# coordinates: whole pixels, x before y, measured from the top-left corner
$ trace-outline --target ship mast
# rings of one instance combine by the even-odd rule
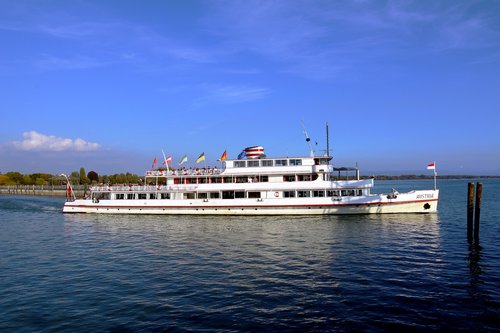
[[[327,143],[326,141],[327,146],[326,151],[326,156],[329,157],[330,157],[330,153],[329,138],[329,126],[327,121],[326,124],[326,139]]]

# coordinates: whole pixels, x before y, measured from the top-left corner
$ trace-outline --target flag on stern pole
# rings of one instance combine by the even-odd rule
[[[187,159],[187,155],[184,155],[180,160],[178,163],[179,165],[183,165],[182,164],[187,162],[188,158]]]
[[[196,161],[196,163],[200,163],[201,161],[205,160],[205,156],[204,152],[202,153],[201,154]]]
[[[152,168],[153,169],[154,169],[156,164],[157,164],[157,158],[155,157],[153,161]]]
[[[227,157],[227,151],[225,150],[221,156],[220,159],[220,161],[225,161]]]
[[[437,188],[437,184],[436,179],[437,177],[436,164],[437,163],[433,162],[427,165],[427,167],[428,170],[433,170],[434,172],[434,190],[438,189]]]

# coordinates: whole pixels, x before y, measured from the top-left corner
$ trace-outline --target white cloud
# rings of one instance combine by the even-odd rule
[[[24,141],[13,141],[12,145],[19,150],[34,151],[91,151],[99,149],[101,145],[97,143],[88,142],[80,138],[74,140],[67,138],[62,138],[54,136],[42,134],[35,131],[23,132]]]

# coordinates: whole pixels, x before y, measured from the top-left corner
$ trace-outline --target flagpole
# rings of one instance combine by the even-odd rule
[[[437,188],[437,185],[436,180],[437,176],[436,165],[434,161],[434,190],[438,189]]]
[[[64,177],[66,180],[67,189],[69,188],[69,189],[71,193],[69,194],[73,196],[73,201],[77,200],[76,199],[76,196],[73,190],[70,182],[68,178],[65,174],[60,174],[60,176]],[[67,195],[68,197],[70,196],[68,195]],[[67,190],[65,191],[67,192]]]
[[[162,149],[162,153],[164,158],[164,162],[166,166],[167,170],[167,173],[169,170],[170,172],[169,167],[164,151]]]

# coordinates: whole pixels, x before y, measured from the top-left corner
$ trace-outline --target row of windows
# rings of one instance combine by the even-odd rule
[[[300,159],[278,159],[276,160],[248,160],[234,161],[234,167],[256,167],[263,166],[261,167],[283,166],[288,166],[286,165],[294,166],[298,166],[302,165],[302,160]]]
[[[194,178],[196,177],[182,178],[174,178],[174,184],[194,184],[217,183],[241,183],[264,182],[269,182],[269,176],[238,176],[236,177],[202,177]]]
[[[306,175],[284,175],[283,177],[283,181],[286,182],[305,181],[315,181],[318,177],[317,173],[312,175],[308,174]]]
[[[284,197],[326,197],[355,196],[359,196],[363,195],[363,191],[360,189],[349,189],[345,190],[308,190],[288,191],[284,191],[283,194]]]
[[[234,177],[198,177],[174,178],[174,184],[196,184],[219,183],[250,183],[265,182],[269,182],[269,176],[238,176]],[[312,174],[302,175],[283,175],[283,182],[308,181],[314,181],[318,178],[318,174]]]
[[[319,197],[330,197],[353,196],[361,196],[364,192],[360,189],[348,189],[344,190],[308,190],[286,191],[282,191],[282,196],[286,198]],[[251,191],[247,192],[243,191],[223,191],[221,192],[189,192],[183,193],[183,199],[227,199],[250,198],[261,198],[261,191]],[[171,199],[171,193],[117,193],[114,199],[121,200],[132,200],[139,199],[137,200],[156,199]],[[279,198],[279,192],[274,192],[278,194],[274,196]]]
[[[139,199],[137,200],[155,199],[159,198],[164,199],[170,199],[170,193],[122,193],[119,193],[115,194],[115,199],[120,200],[125,200],[123,199],[132,200]]]

